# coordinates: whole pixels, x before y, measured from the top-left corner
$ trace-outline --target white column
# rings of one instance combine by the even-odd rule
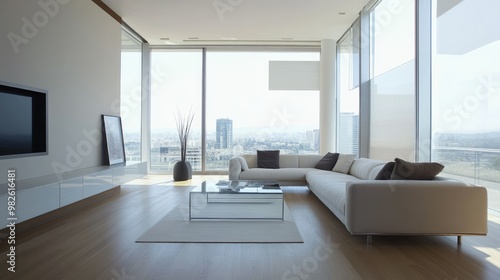
[[[320,150],[320,154],[325,154],[328,152],[335,152],[336,150],[337,109],[336,92],[336,40],[330,39],[326,39],[321,41],[320,73]]]

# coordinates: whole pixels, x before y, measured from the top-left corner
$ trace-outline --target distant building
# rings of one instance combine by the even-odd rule
[[[308,131],[306,133],[307,141],[309,144],[310,148],[317,150],[319,149],[320,139],[320,133],[319,129],[314,129],[316,130]]]
[[[344,153],[349,153],[359,155],[359,115],[352,113],[340,113],[339,128],[339,152]]]
[[[244,151],[244,147],[241,145],[235,145],[233,148],[233,154],[238,155],[243,153]]]
[[[216,122],[216,136],[215,149],[228,149],[232,148],[233,144],[233,123],[231,119],[217,119]]]
[[[201,170],[202,166],[201,159],[201,149],[199,148],[188,148],[186,151],[186,161],[190,162],[191,165],[193,170]]]

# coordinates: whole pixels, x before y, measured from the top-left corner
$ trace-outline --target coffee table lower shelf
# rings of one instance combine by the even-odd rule
[[[189,200],[189,220],[204,219],[259,219],[284,220],[284,206],[283,193],[261,193],[257,194],[251,193],[217,193],[191,192]]]

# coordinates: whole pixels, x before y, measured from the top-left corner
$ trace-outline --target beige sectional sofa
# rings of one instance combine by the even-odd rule
[[[320,155],[279,155],[280,169],[269,169],[257,168],[257,155],[240,155],[232,158],[229,163],[229,180],[278,180],[282,186],[305,185],[317,196],[346,227],[352,235],[366,235],[369,243],[373,235],[443,235],[458,236],[458,243],[462,235],[487,235],[487,190],[483,187],[441,177],[430,180],[374,180],[386,162],[363,158],[354,160],[347,173],[342,173],[316,169],[315,165],[324,156]]]

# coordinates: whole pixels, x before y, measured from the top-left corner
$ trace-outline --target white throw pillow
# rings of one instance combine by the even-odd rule
[[[340,154],[336,163],[332,170],[332,171],[346,174],[349,172],[350,168],[354,161],[355,157],[355,155],[353,154]]]

